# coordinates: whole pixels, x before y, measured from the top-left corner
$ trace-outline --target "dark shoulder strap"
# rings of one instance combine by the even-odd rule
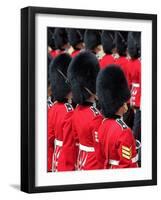
[[[92,106],[90,108],[93,112],[95,116],[99,115],[100,113],[98,109],[96,107]]]
[[[125,122],[121,119],[116,119],[116,121],[123,129],[127,129],[128,127]]]
[[[70,103],[66,103],[63,105],[65,105],[67,112],[69,112],[73,110],[73,108],[71,104]]]

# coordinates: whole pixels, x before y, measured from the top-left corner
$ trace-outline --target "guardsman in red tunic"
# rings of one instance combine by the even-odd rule
[[[53,35],[54,45],[55,43],[55,49],[53,49],[50,53],[50,55],[54,58],[62,53],[64,53],[68,51],[69,46],[67,32],[65,28],[55,28]]]
[[[98,126],[98,122],[93,123],[94,118],[99,116],[101,117],[99,110],[95,106],[96,79],[99,69],[99,64],[97,59],[95,55],[89,51],[84,51],[79,53],[76,57],[74,57],[69,67],[68,71],[68,75],[71,85],[72,93],[74,102],[77,104],[72,119],[72,127],[73,137],[76,142],[79,143],[79,150],[77,160],[77,170],[88,170],[99,169],[99,166],[97,162],[94,145],[93,134],[93,130],[95,126]]]
[[[57,171],[58,169],[59,161],[61,153],[63,142],[63,136],[64,132],[69,131],[71,130],[67,130],[66,122],[67,123],[68,121],[68,117],[70,120],[70,113],[72,113],[73,109],[72,105],[70,104],[71,98],[71,90],[66,78],[67,70],[69,64],[71,60],[71,57],[67,54],[63,53],[65,54],[61,54],[55,58],[52,62],[50,66],[50,78],[52,93],[54,97],[54,102],[50,109],[48,109],[48,171]]]
[[[121,66],[121,68],[123,71],[128,82],[129,88],[130,88],[128,71],[128,67],[127,66],[129,62],[129,59],[127,55],[127,40],[128,32],[126,31],[116,31],[115,34],[115,48],[116,46],[115,60],[114,64]],[[133,127],[134,113],[130,106],[130,100],[127,102],[128,106],[128,111],[124,116],[124,120],[127,125],[131,128]]]
[[[102,69],[109,65],[110,64],[114,64],[115,61],[113,53],[114,53],[115,45],[114,40],[115,42],[115,33],[114,31],[110,31],[104,30],[101,35],[101,40],[103,48],[105,54],[104,55],[100,60],[100,68]]]
[[[123,72],[119,66],[115,65],[110,65],[99,73],[97,80],[97,93],[100,103],[104,117],[104,119],[97,132],[95,132],[95,147],[97,154],[97,158],[99,163],[101,167],[107,169],[126,168],[130,168],[137,167],[137,160],[136,143],[133,135],[131,130],[125,123],[122,119],[123,115],[127,110],[127,105],[126,103],[130,97],[130,91],[128,87],[127,81]]]
[[[48,43],[47,41],[48,45],[48,53],[51,58],[55,57],[53,56],[52,55],[54,51],[55,53],[55,45],[54,36],[54,32],[55,28],[48,28],[47,31],[47,39]]]
[[[82,49],[84,49],[85,46],[83,42],[83,38],[79,30],[77,29],[67,29],[68,35],[68,40],[72,48],[72,50],[71,54],[70,54],[72,58],[76,56]]]
[[[128,74],[127,69],[128,58],[127,57],[127,40],[128,32],[124,31],[116,31],[115,34],[115,39],[116,51],[116,55],[117,55],[115,59],[115,63],[114,64],[121,66],[122,69],[125,74],[125,75],[127,79]]]
[[[87,29],[84,34],[84,41],[86,50],[88,50],[95,54],[99,61],[99,63],[104,54],[103,48],[101,42],[101,31],[97,30],[89,30]]]
[[[140,107],[141,86],[141,67],[140,50],[140,32],[129,32],[128,37],[128,53],[130,57],[128,65],[128,77],[130,85],[131,90],[132,92],[131,101],[131,105],[138,108]]]
[[[140,146],[141,138],[141,110],[140,106],[141,102],[141,57],[141,33],[139,32],[129,32],[128,37],[128,53],[130,57],[128,66],[129,78],[130,85],[131,89],[131,95],[130,104],[134,111],[134,118],[133,131],[134,135],[138,142],[138,151],[140,156],[140,150],[141,144]],[[139,155],[139,161],[140,159],[141,155],[140,157]]]

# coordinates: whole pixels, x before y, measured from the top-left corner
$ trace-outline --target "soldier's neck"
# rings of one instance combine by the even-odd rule
[[[93,103],[95,103],[95,96],[90,96],[90,98],[86,101]]]

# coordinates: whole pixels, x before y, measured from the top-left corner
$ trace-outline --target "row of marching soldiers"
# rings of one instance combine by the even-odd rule
[[[48,31],[48,58],[50,58],[48,84],[48,172],[63,171],[104,169],[129,168],[133,168],[141,166],[140,155],[139,157],[141,142],[141,111],[140,107],[141,85],[141,63],[140,54],[141,50],[140,45],[141,36],[139,32],[84,30],[56,28]]]

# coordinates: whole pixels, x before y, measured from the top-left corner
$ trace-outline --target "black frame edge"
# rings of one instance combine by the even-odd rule
[[[25,192],[30,193],[34,192],[35,184],[35,128],[35,68],[32,66],[35,66],[35,29],[35,22],[33,8],[27,7],[21,9],[21,191]]]
[[[28,141],[28,100],[27,102],[28,98],[28,21],[29,23],[28,16],[28,8],[23,8],[25,9],[21,9],[21,190],[25,192],[28,192],[29,185],[28,174],[29,176],[28,169]]]
[[[82,16],[103,17],[116,18],[131,19],[135,19],[142,20],[140,19],[147,20],[152,20],[153,18],[156,14],[142,13],[124,12],[112,11],[98,10],[74,9],[68,8],[44,7],[28,6],[30,7],[24,7],[27,8],[32,9],[34,13],[49,14],[56,14],[65,15]]]
[[[153,15],[152,22],[152,157],[153,161],[152,162],[152,178],[154,185],[157,185],[157,15]]]

